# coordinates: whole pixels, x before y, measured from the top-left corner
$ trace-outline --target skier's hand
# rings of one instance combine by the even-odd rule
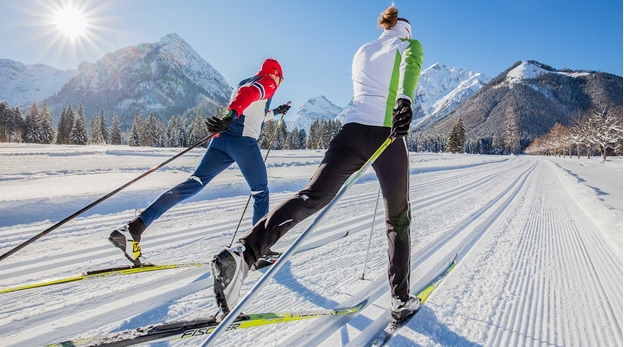
[[[276,108],[278,114],[284,114],[291,108],[290,103],[285,104],[281,105]]]
[[[412,118],[411,101],[407,99],[401,98],[396,101],[397,102],[393,108],[392,113],[393,118],[392,123],[391,134],[397,138],[405,137],[408,133]]]
[[[233,117],[227,117],[223,119],[213,116],[214,117],[207,118],[205,122],[208,130],[213,133],[220,133],[226,131],[229,127],[233,121]]]

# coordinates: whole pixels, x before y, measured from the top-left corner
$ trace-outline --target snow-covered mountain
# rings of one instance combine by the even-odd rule
[[[433,120],[438,119],[449,113],[488,83],[492,79],[480,73],[456,67],[449,68],[440,63],[436,63],[421,72],[420,79],[415,94],[414,101],[415,111],[413,124],[417,124],[426,120]]]
[[[0,59],[0,101],[7,101],[10,105],[21,106],[28,106],[34,102],[54,94],[60,90],[60,88],[79,72],[76,70],[69,70],[63,71],[47,65],[39,64],[26,65],[20,62],[7,59]]]
[[[536,79],[542,75],[551,73],[571,77],[575,77],[586,76],[590,74],[589,72],[571,72],[559,71],[534,61],[520,61],[522,62],[507,73],[504,81],[496,86],[494,88],[516,84],[520,84],[529,79]]]
[[[610,105],[621,108],[623,103],[622,95],[623,85],[622,77],[602,72],[561,70],[533,60],[516,62],[493,79],[477,93],[464,102],[443,118],[418,124],[414,129],[429,135],[447,135],[457,121],[461,117],[467,136],[475,138],[493,138],[504,135],[504,125],[512,120],[517,124],[524,139],[529,140],[547,133],[556,122],[567,126],[575,114],[584,114],[594,105]]]
[[[79,67],[79,74],[63,87],[59,93],[45,100],[58,117],[60,108],[73,104],[82,103],[88,116],[98,112],[102,108],[109,114],[113,112],[119,114],[123,126],[128,126],[134,114],[139,113],[145,115],[152,112],[166,120],[173,115],[181,114],[190,108],[201,106],[210,110],[216,105],[225,105],[229,99],[232,89],[221,74],[195,52],[189,44],[173,32],[155,43],[146,43],[124,48],[104,56],[94,64],[83,62]]]
[[[294,128],[303,129],[308,133],[311,125],[315,119],[326,120],[335,119],[337,115],[343,111],[343,108],[334,104],[321,95],[316,97],[311,98],[301,106],[292,122],[288,126],[289,131],[292,131]]]

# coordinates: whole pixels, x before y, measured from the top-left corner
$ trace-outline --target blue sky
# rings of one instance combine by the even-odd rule
[[[75,69],[82,60],[94,62],[104,54],[127,46],[145,42],[154,42],[172,31],[179,34],[232,85],[256,72],[264,58],[273,57],[281,62],[286,79],[274,98],[275,105],[290,100],[297,109],[309,98],[322,95],[339,106],[346,107],[352,96],[350,73],[353,54],[363,43],[377,38],[381,32],[376,25],[377,16],[392,2],[388,1],[302,1],[270,0],[258,1],[230,0],[226,1],[186,0],[175,1],[155,0],[75,1],[90,10],[88,17],[99,25],[91,31],[100,37],[82,50],[58,43],[46,50],[55,28],[43,25],[50,6],[59,1],[35,0],[0,0],[0,58],[13,59],[27,64],[42,63],[63,69]],[[396,0],[399,15],[410,19],[415,38],[421,41],[426,52],[423,69],[437,62],[473,70],[494,77],[518,60],[534,59],[557,68],[590,69],[607,72],[622,76],[622,2],[617,0],[579,1],[550,0],[414,1]]]

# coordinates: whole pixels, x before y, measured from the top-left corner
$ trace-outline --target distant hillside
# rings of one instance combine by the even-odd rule
[[[85,62],[80,65],[78,75],[73,78],[56,94],[45,100],[58,118],[62,107],[72,104],[82,103],[88,117],[104,109],[109,116],[116,112],[120,117],[122,127],[127,129],[131,124],[134,114],[138,113],[146,115],[152,112],[166,121],[172,116],[182,114],[190,108],[200,106],[207,112],[213,110],[215,106],[224,106],[228,101],[232,90],[221,74],[195,52],[189,44],[176,34],[169,34],[156,43],[147,43],[124,48],[113,53],[107,54],[94,64]]]
[[[0,102],[5,101],[12,105],[23,107],[29,106],[33,103],[56,93],[73,77],[78,74],[78,70],[70,70],[64,71],[42,64],[38,64],[26,65],[20,62],[7,59],[0,59]]]
[[[290,121],[287,129],[291,132],[294,128],[303,129],[309,134],[310,126],[315,119],[326,120],[334,119],[344,109],[334,104],[321,95],[310,99],[298,110],[296,116],[291,123]]]
[[[445,117],[438,120],[422,122],[413,129],[426,135],[446,135],[461,116],[468,137],[476,138],[485,137],[495,137],[503,134],[503,127],[506,117],[512,117],[518,123],[522,138],[532,139],[546,133],[557,122],[567,125],[577,110],[584,112],[594,105],[604,103],[622,107],[622,77],[606,73],[591,71],[561,71],[535,61],[521,61],[514,64],[491,81]]]

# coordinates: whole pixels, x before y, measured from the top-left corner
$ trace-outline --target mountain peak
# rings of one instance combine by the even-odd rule
[[[303,129],[308,133],[310,126],[315,119],[327,120],[334,119],[343,109],[329,101],[325,96],[321,95],[311,98],[299,109],[295,118],[289,127],[291,130],[295,128]]]
[[[190,46],[184,39],[177,34],[175,33],[170,33],[159,40],[156,44],[159,45],[178,44],[180,44],[184,46]]]

